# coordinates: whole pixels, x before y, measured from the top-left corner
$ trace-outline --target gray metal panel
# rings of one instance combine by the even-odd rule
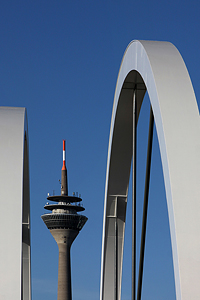
[[[143,98],[146,86],[150,99],[154,115],[160,150],[164,176],[171,236],[174,268],[177,300],[199,299],[200,293],[200,287],[199,283],[200,273],[200,240],[199,236],[200,220],[200,187],[199,183],[200,173],[200,127],[199,112],[190,78],[182,58],[178,51],[171,43],[165,42],[141,41],[133,41],[128,47],[124,55],[119,72],[116,88],[112,115],[108,153],[105,195],[103,235],[102,242],[101,291],[100,300],[114,299],[114,281],[112,276],[108,277],[106,274],[111,274],[114,269],[113,254],[114,241],[110,239],[110,229],[108,217],[112,199],[109,193],[116,194],[120,193],[127,197],[130,168],[132,156],[132,147],[130,141],[132,141],[132,116],[129,112],[129,108],[132,98],[131,89],[128,93],[125,88],[137,85],[138,90],[140,84],[141,88],[137,96],[137,100],[140,107]],[[121,271],[123,251],[124,227],[125,223],[120,225],[123,233],[119,254],[119,275],[120,283],[119,289],[121,292]]]
[[[0,197],[2,212],[0,220],[0,236],[1,240],[0,253],[0,299],[8,300],[13,299],[24,299],[31,300],[30,260],[30,210],[29,187],[29,170],[28,147],[28,132],[25,108],[0,107],[0,191]]]

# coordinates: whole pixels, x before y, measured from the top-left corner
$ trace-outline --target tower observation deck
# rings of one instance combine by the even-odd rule
[[[42,215],[41,217],[57,243],[59,250],[58,282],[58,293],[57,300],[72,300],[71,281],[71,274],[70,251],[71,245],[86,222],[88,218],[85,216],[77,213],[86,210],[81,204],[82,198],[75,196],[69,196],[68,192],[67,171],[65,163],[65,140],[63,140],[63,165],[61,173],[61,195],[55,196],[48,196],[47,199],[58,203],[52,204],[47,204],[43,207],[47,210],[52,212]]]

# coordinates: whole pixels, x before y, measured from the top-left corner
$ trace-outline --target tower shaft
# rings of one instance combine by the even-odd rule
[[[71,274],[71,269],[70,252],[71,246],[74,240],[78,234],[79,233],[77,230],[67,229],[52,229],[50,231],[57,243],[59,250],[59,255],[58,276],[58,291],[57,300],[71,300],[72,298],[72,293]]]
[[[57,300],[71,300],[72,298],[71,276],[71,270],[70,251],[70,246],[64,245],[59,245],[59,256],[58,275],[58,289]]]

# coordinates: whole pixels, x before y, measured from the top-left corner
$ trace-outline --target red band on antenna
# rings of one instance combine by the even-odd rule
[[[63,163],[62,170],[66,170],[65,157],[65,140],[63,140]]]

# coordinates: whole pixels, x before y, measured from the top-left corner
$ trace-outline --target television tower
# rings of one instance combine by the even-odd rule
[[[58,282],[58,291],[57,300],[72,300],[71,281],[71,274],[70,251],[71,245],[86,222],[88,218],[84,216],[77,213],[85,210],[85,208],[79,204],[83,200],[79,197],[74,195],[72,196],[68,196],[68,192],[67,171],[65,161],[65,140],[63,140],[63,164],[61,174],[61,195],[55,196],[48,196],[47,198],[48,200],[58,202],[55,204],[46,204],[44,208],[51,211],[51,213],[44,214],[41,217],[57,243],[59,250]]]

